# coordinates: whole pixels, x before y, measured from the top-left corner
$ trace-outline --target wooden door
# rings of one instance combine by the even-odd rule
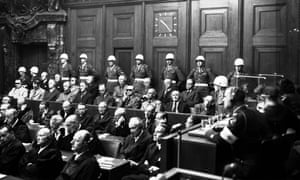
[[[71,50],[70,58],[72,63],[73,67],[77,69],[80,63],[79,58],[80,54],[84,52],[88,57],[88,62],[93,65],[99,74],[102,74],[103,58],[102,60],[103,54],[102,47],[102,35],[103,31],[102,26],[102,8],[91,8],[87,9],[72,9],[70,13],[71,15],[69,22],[70,22],[68,30],[68,33],[70,33],[69,39]]]
[[[187,54],[187,45],[186,41],[187,36],[186,27],[187,18],[186,9],[186,2],[177,2],[171,3],[147,4],[146,7],[145,17],[146,26],[145,24],[146,42],[145,47],[146,61],[150,66],[153,72],[153,76],[154,84],[157,88],[161,86],[161,73],[165,64],[165,55],[170,52],[174,53],[176,58],[175,62],[186,75],[188,69]]]
[[[106,12],[106,16],[105,49],[105,58],[113,54],[117,57],[117,61],[120,66],[125,72],[127,76],[129,76],[131,68],[134,63],[134,56],[139,53],[142,53],[142,29],[143,31],[142,22],[142,10],[140,5],[134,5],[130,6],[107,7]]]
[[[192,18],[191,24],[192,28],[191,41],[191,51],[190,68],[196,65],[195,64],[194,60],[197,55],[202,55],[206,57],[207,63],[207,67],[211,68],[215,74],[227,74],[232,68],[233,61],[235,58],[240,56],[239,53],[240,49],[239,45],[240,39],[239,16],[239,12],[240,0],[201,0],[199,1],[192,1],[192,6],[191,10]]]
[[[244,21],[243,19],[244,33],[243,52],[247,67],[249,72],[257,74],[258,73],[270,73],[289,74],[289,72],[295,72],[293,66],[292,67],[289,60],[288,49],[288,35],[287,37],[288,29],[288,19],[289,14],[288,5],[286,0],[248,0],[244,2]]]

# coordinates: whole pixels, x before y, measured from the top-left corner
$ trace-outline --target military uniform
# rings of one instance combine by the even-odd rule
[[[141,94],[144,90],[144,78],[148,78],[147,77],[151,78],[152,76],[151,72],[148,66],[149,65],[143,64],[138,64],[140,65],[135,65],[132,67],[130,77],[133,83],[133,85],[136,91]]]
[[[231,118],[228,122],[228,125],[220,132],[219,136],[226,141],[232,145],[234,157],[238,163],[243,166],[243,176],[252,179],[257,179],[259,175],[260,166],[258,156],[260,152],[261,148],[261,141],[270,137],[270,130],[266,122],[261,114],[254,110],[249,109],[246,105],[242,105],[233,110],[233,114]]]
[[[197,67],[198,68],[193,68],[187,77],[189,79],[193,79],[195,83],[195,86],[198,92],[200,93],[201,97],[204,97],[208,95],[209,93],[209,85],[212,80],[213,80],[214,76],[211,71],[212,70],[202,67],[201,68]]]
[[[161,79],[163,80],[167,79],[171,79],[173,84],[177,84],[176,85],[178,88],[179,86],[184,80],[185,79],[183,74],[179,68],[179,67],[175,65],[170,65],[172,66],[166,66],[163,70],[161,75]]]
[[[89,75],[94,75],[95,71],[92,65],[87,63],[85,64],[81,64],[78,68],[78,72],[80,79],[84,79]]]
[[[107,86],[106,84],[107,90],[108,92],[112,93],[114,91],[114,87],[118,85],[118,77],[123,74],[124,74],[124,73],[121,68],[117,65],[113,65],[112,67],[107,67],[106,69],[105,76],[107,80]]]
[[[59,70],[61,77],[63,81],[69,80],[70,76],[71,77],[73,69],[72,70],[72,65],[68,63],[64,64],[63,64],[59,66]]]

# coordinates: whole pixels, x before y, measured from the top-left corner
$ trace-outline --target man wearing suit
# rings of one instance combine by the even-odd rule
[[[112,95],[110,95],[107,91],[105,84],[99,84],[98,88],[99,92],[99,93],[95,100],[94,101],[94,105],[98,105],[101,101],[106,101],[109,107],[110,106],[115,106],[115,100]]]
[[[93,117],[87,112],[87,108],[85,104],[79,103],[77,106],[76,113],[78,117],[79,121],[79,128],[81,129],[85,129],[90,131],[91,132],[92,132],[93,126]]]
[[[81,81],[80,84],[80,91],[76,96],[73,102],[76,103],[91,104],[93,104],[93,96],[87,91],[88,85],[86,82],[87,81]]]
[[[172,91],[171,95],[172,101],[166,104],[165,109],[165,110],[169,112],[184,113],[190,113],[189,107],[181,100],[179,91],[177,90],[173,90],[175,91]]]
[[[62,109],[58,111],[58,115],[59,113],[63,118],[64,119],[65,119],[72,114],[74,114],[75,110],[71,105],[70,101],[64,101],[62,105]]]
[[[22,142],[29,143],[31,143],[31,139],[29,130],[26,124],[22,121],[18,119],[17,114],[18,114],[16,109],[8,109],[6,112],[6,119],[5,121],[7,125],[11,126],[17,139],[18,139]]]
[[[71,141],[75,133],[79,128],[79,121],[77,115],[73,114],[69,116],[68,116],[65,121],[62,128],[61,126],[60,130],[59,128],[60,135],[57,141],[57,144],[60,150],[72,151],[71,150]]]
[[[104,133],[110,121],[112,121],[113,117],[113,115],[108,111],[107,104],[105,101],[103,101],[99,103],[98,108],[98,112],[100,113],[95,114],[93,118],[94,126],[94,130],[96,134],[103,133]]]
[[[32,84],[32,88],[33,87],[30,91],[29,98],[31,100],[41,100],[43,99],[45,94],[45,90],[44,89],[40,87],[40,83],[41,83],[39,79],[35,79]]]
[[[13,130],[8,126],[3,126],[0,129],[0,173],[11,175],[18,175],[18,169],[15,167],[25,152],[25,148],[19,140],[15,138]]]
[[[158,125],[155,129],[153,136],[153,143],[149,144],[141,160],[132,166],[132,170],[131,175],[126,176],[121,179],[124,180],[148,180],[150,176],[154,176],[155,175],[159,172],[161,155],[160,157],[160,155],[161,145],[159,141],[159,139],[163,136],[167,134],[167,132],[166,128],[162,125]]]
[[[99,165],[95,157],[90,151],[89,148],[89,144],[91,143],[92,139],[92,135],[86,130],[78,130],[80,131],[76,132],[71,142],[72,144],[72,150],[74,154],[64,167],[57,179],[58,180],[97,180],[100,175],[100,170]]]
[[[43,99],[45,101],[56,101],[56,100],[58,97],[60,93],[61,92],[57,90],[55,86],[56,84],[55,80],[53,79],[49,79],[48,83],[49,91],[46,92]]]
[[[63,163],[60,150],[54,145],[56,144],[50,131],[50,129],[46,128],[41,128],[37,133],[36,141],[33,145],[32,149],[24,155],[20,162],[21,176],[30,179],[36,179],[51,180],[58,176],[59,173],[63,166]]]
[[[188,107],[194,107],[194,105],[199,103],[203,102],[203,101],[198,92],[194,88],[194,84],[193,79],[187,79],[186,84],[186,90],[181,93],[181,95],[183,102],[187,104]]]
[[[178,89],[173,86],[172,85],[172,80],[167,78],[167,79],[164,80],[164,86],[161,92],[159,93],[158,98],[162,103],[164,105],[165,105],[169,102],[171,101],[171,93],[172,91]]]
[[[125,138],[124,143],[124,144],[121,149],[121,156],[126,159],[130,160],[132,164],[134,164],[138,162],[142,159],[144,153],[147,147],[151,142],[151,135],[145,130],[144,129],[143,124],[144,124],[142,120],[140,118],[136,117],[132,117],[129,122],[130,135]]]

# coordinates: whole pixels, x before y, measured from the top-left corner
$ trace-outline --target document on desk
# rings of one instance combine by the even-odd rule
[[[0,172],[0,179],[2,179],[6,177],[8,175],[2,174]]]
[[[106,169],[112,169],[114,165],[114,160],[116,159],[109,157],[99,157],[101,158],[97,158],[97,160],[101,168]]]

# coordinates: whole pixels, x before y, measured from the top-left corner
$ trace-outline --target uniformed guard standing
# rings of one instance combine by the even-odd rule
[[[179,87],[180,85],[184,80],[185,79],[183,74],[181,70],[180,70],[178,66],[174,65],[174,63],[175,57],[173,53],[168,53],[165,58],[166,62],[166,66],[164,68],[161,75],[161,79],[164,81],[166,79],[170,79],[172,80],[172,84],[176,87]]]
[[[242,87],[243,83],[244,85],[243,81],[245,81],[245,79],[236,77],[239,75],[246,75],[245,71],[244,73],[244,68],[245,62],[244,64],[244,59],[240,58],[236,58],[238,59],[235,59],[234,64],[234,71],[230,72],[227,76],[229,83],[230,86]]]
[[[136,64],[132,67],[130,75],[131,80],[133,83],[134,89],[135,89],[137,93],[142,94],[144,90],[144,82],[145,78],[151,78],[152,76],[151,72],[148,65],[144,63],[144,56],[141,54],[137,54],[135,58]]]
[[[113,55],[111,55],[107,57],[108,67],[106,68],[105,77],[107,80],[107,90],[109,93],[113,93],[114,89],[114,87],[118,85],[118,77],[124,73],[120,67],[115,63],[116,61],[116,57]]]
[[[214,76],[210,69],[205,67],[205,63],[206,61],[204,57],[200,55],[195,58],[196,68],[193,68],[187,77],[189,79],[193,79],[195,82],[195,86],[202,98],[208,95],[209,93],[209,87],[210,83],[214,78]]]
[[[59,67],[59,72],[61,76],[62,81],[66,81],[70,80],[70,78],[72,75],[72,65],[68,63],[69,58],[68,55],[69,54],[63,53],[60,55],[60,59],[61,63]]]
[[[80,58],[81,63],[79,67],[78,68],[78,73],[80,80],[86,80],[89,74],[90,75],[94,75],[95,71],[91,64],[87,63],[87,61],[88,57],[86,53],[82,53],[79,58]]]

